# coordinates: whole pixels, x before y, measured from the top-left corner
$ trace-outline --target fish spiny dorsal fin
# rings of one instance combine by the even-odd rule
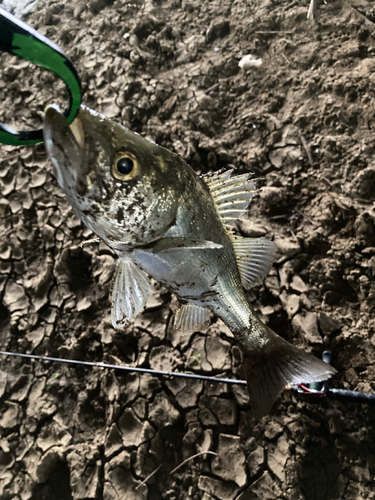
[[[147,275],[128,257],[122,257],[117,260],[116,265],[112,289],[112,304],[111,315],[112,323],[114,328],[122,328],[131,322],[141,311],[145,305],[148,298],[152,291],[152,285]]]
[[[238,236],[230,235],[236,257],[242,284],[245,289],[248,289],[262,281],[268,273],[275,259],[277,251],[277,247],[275,243],[269,240],[260,238],[243,238]]]
[[[175,317],[174,324],[175,329],[183,333],[192,333],[198,331],[205,331],[210,324],[210,311],[206,308],[198,306],[191,304],[183,304],[180,308],[176,313]]]
[[[243,174],[232,176],[234,169],[228,171],[203,177],[209,188],[219,215],[222,220],[224,225],[229,228],[233,225],[234,221],[246,212],[248,206],[251,200],[257,192],[256,183],[256,179],[249,180],[249,174]]]

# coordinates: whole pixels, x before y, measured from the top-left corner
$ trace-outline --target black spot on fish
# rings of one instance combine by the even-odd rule
[[[83,177],[79,177],[77,181],[76,188],[77,194],[81,196],[84,196],[87,192],[87,183],[81,178]]]
[[[123,222],[124,216],[124,212],[122,207],[119,207],[117,211],[117,219],[118,223],[119,223]]]
[[[130,204],[127,208],[127,212],[128,216],[132,216],[134,214],[136,207],[135,203]]]

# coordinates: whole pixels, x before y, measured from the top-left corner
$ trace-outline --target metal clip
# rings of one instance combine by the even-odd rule
[[[54,43],[31,27],[0,7],[0,51],[7,52],[12,55],[16,55],[35,64],[53,72],[63,80],[67,87],[69,95],[69,107],[64,113],[70,125],[78,113],[82,98],[81,86],[78,74],[72,63],[63,51]],[[32,145],[43,141],[43,129],[28,131],[18,131],[4,124],[0,123],[0,143],[17,146],[22,145]]]

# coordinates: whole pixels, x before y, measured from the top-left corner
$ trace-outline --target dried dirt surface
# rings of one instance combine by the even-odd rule
[[[43,1],[25,20],[67,51],[82,78],[84,103],[180,154],[199,172],[235,167],[241,172],[253,172],[265,187],[252,203],[249,217],[237,223],[242,235],[273,237],[280,248],[279,257],[264,283],[249,294],[249,300],[264,320],[283,337],[319,357],[328,348],[338,373],[331,386],[374,393],[375,299],[374,273],[375,257],[375,1],[358,0],[318,2],[315,22],[306,19],[309,1],[182,0],[156,1]],[[4,500],[68,500],[72,499],[139,500],[266,500],[375,499],[375,413],[373,407],[324,401],[314,403],[288,395],[281,397],[269,416],[254,422],[244,387],[35,361],[0,357],[0,497]],[[16,352],[236,378],[242,378],[239,354],[229,329],[215,319],[207,334],[177,335],[172,326],[176,305],[168,291],[157,285],[144,313],[126,331],[113,331],[110,321],[108,296],[115,257],[104,244],[79,245],[93,236],[72,213],[54,177],[42,145],[20,148],[2,147],[0,159],[0,348]],[[46,104],[64,96],[49,74],[27,70],[27,63],[2,56],[0,62],[1,121],[22,127],[39,125]],[[250,53],[263,64],[240,68],[238,62]]]

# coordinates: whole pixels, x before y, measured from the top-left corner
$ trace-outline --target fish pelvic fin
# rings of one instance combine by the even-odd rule
[[[334,368],[315,357],[292,345],[277,335],[265,325],[261,324],[268,332],[268,343],[264,351],[249,351],[241,345],[243,364],[249,392],[251,405],[254,417],[258,419],[268,414],[277,398],[287,385],[295,385],[301,383],[317,382],[327,380],[337,372]]]

